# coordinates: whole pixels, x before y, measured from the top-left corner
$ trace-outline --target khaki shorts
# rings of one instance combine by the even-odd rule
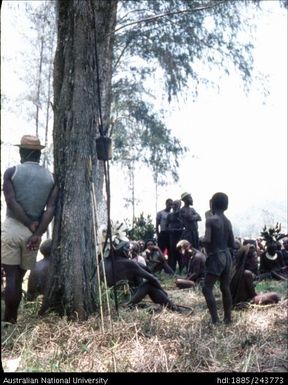
[[[20,265],[21,269],[28,270],[32,269],[35,264],[37,255],[37,251],[32,251],[27,249],[27,243],[28,239],[32,236],[32,232],[28,228],[18,221],[12,218],[7,217],[4,222],[2,226],[1,233],[1,264],[14,265]]]

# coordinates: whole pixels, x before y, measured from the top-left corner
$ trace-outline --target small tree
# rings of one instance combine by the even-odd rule
[[[149,215],[145,218],[143,213],[141,213],[139,217],[134,220],[133,228],[130,230],[128,230],[128,235],[131,240],[138,240],[142,239],[146,242],[147,240],[152,239],[155,237],[155,232],[156,234],[155,228],[153,224],[151,216]]]

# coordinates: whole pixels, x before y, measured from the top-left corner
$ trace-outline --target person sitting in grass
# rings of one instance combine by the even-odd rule
[[[250,244],[247,244],[239,249],[236,256],[235,267],[235,271],[232,277],[230,286],[232,297],[233,306],[238,303],[252,300],[257,294],[256,294],[254,281],[257,275],[258,271],[257,258],[257,254],[255,246]]]
[[[119,282],[128,281],[129,285],[133,292],[131,300],[129,302],[129,306],[132,307],[139,303],[147,294],[155,304],[159,304],[163,307],[166,307],[170,310],[178,312],[183,312],[182,308],[174,304],[170,299],[162,287],[157,277],[149,272],[139,264],[130,259],[130,244],[129,240],[121,240],[117,239],[113,246],[114,254],[114,264],[112,254],[105,258],[104,262],[105,264],[105,270],[107,283],[110,288]]]
[[[131,243],[131,257],[132,261],[133,261],[141,265],[147,266],[145,258],[141,255],[140,250],[140,246],[138,242],[134,241],[132,242]]]
[[[153,239],[151,239],[146,242],[145,247],[146,263],[148,267],[153,274],[156,273],[160,273],[162,270],[169,275],[174,275],[174,272],[172,268],[168,265],[167,260],[166,260],[164,255]]]
[[[47,282],[47,278],[50,261],[51,252],[52,246],[52,239],[47,239],[42,243],[40,247],[40,251],[44,258],[37,262],[31,271],[28,280],[27,300],[32,301],[36,299],[38,295],[44,295],[46,287]]]
[[[258,273],[257,253],[256,248],[254,244],[246,244],[239,249],[236,259],[235,271],[232,278],[230,286],[231,290],[232,298],[232,302],[234,306],[240,303],[246,302],[250,302],[254,304],[264,305],[277,303],[280,299],[280,295],[274,292],[272,292],[257,294],[255,286],[256,286],[257,273]]]
[[[278,274],[276,273],[281,273],[281,271],[285,271],[286,270],[284,265],[282,253],[281,255],[277,250],[277,248],[276,243],[269,243],[271,244],[267,244],[266,249],[260,256],[260,273],[263,274],[268,273],[266,278],[269,278],[269,273],[271,278],[275,278],[278,279]]]
[[[182,240],[177,243],[177,249],[180,250],[181,254],[186,256],[188,260],[188,266],[186,279],[178,278],[176,280],[176,285],[179,289],[184,288],[195,287],[196,284],[203,284],[204,277],[205,273],[205,266],[206,256],[198,250],[192,247],[191,243],[186,240]]]

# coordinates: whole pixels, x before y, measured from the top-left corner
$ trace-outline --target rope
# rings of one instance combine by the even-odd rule
[[[105,135],[103,127],[103,122],[102,113],[101,102],[100,83],[99,67],[98,52],[97,46],[96,29],[97,31],[96,24],[96,13],[94,9],[94,16],[95,32],[94,36],[95,42],[95,49],[96,69],[96,74],[97,88],[98,104],[99,120],[100,118],[99,129],[100,135],[103,136]]]
[[[111,216],[111,209],[110,211],[111,203],[110,184],[109,163],[108,159],[103,161],[104,171],[104,176],[106,188],[107,202],[107,233],[104,245],[104,251],[109,238],[110,245],[110,253],[112,264],[112,274],[114,286],[114,291],[115,307],[118,317],[119,315],[119,311],[117,295],[117,291],[115,285],[116,280],[115,271],[115,257],[113,248],[112,243]],[[104,131],[103,125],[103,121],[101,103],[100,83],[99,66],[97,43],[96,32],[97,28],[96,21],[96,13],[94,9],[94,18],[95,32],[94,36],[95,40],[95,51],[96,71],[97,89],[98,103],[99,123],[98,127],[100,136],[104,137],[107,132]]]
[[[115,259],[114,250],[112,244],[112,235],[110,213],[111,202],[110,187],[110,178],[109,167],[109,163],[108,161],[104,161],[104,172],[106,184],[107,206],[107,221],[108,219],[107,228],[107,235],[106,239],[109,238],[110,246],[110,253],[112,265],[112,272],[114,292],[115,307],[118,317],[119,315],[119,310],[117,294],[117,290],[115,285],[116,281],[115,270]]]

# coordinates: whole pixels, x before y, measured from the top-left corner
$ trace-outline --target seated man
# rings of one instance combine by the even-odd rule
[[[154,273],[161,272],[163,269],[165,273],[166,273],[170,275],[174,275],[174,271],[173,270],[168,264],[168,263],[159,247],[157,246],[155,241],[153,240],[148,240],[145,245],[145,250],[144,252],[146,256],[146,263],[151,272]]]
[[[260,278],[274,278],[280,280],[287,280],[287,266],[284,265],[283,257],[282,254],[277,251],[277,247],[276,243],[268,243],[264,252],[260,256]]]
[[[130,247],[131,257],[132,261],[133,261],[141,265],[147,266],[145,258],[141,255],[139,243],[135,241],[132,241]]]
[[[236,256],[235,269],[230,285],[231,292],[233,305],[240,302],[251,301],[256,295],[255,286],[253,282],[257,275],[257,254],[256,249],[254,245],[247,244],[240,248]]]
[[[189,262],[188,263],[187,275],[186,279],[176,278],[176,286],[180,288],[186,288],[193,287],[197,284],[203,281],[205,273],[205,266],[206,256],[198,250],[192,247],[191,243],[185,240],[181,240],[177,245],[177,248],[180,249],[181,254],[186,256]]]
[[[258,266],[257,265],[257,253],[255,245],[251,244],[246,244],[245,246],[241,247],[237,255],[235,269],[231,282],[230,286],[232,297],[233,306],[241,302],[249,302],[253,304],[265,305],[270,304],[276,303],[280,300],[280,296],[276,293],[272,292],[257,294],[255,288],[254,280],[256,279]]]
[[[181,311],[181,309],[170,300],[167,294],[162,288],[158,279],[152,274],[147,271],[140,265],[129,259],[130,253],[130,242],[125,240],[119,243],[114,249],[114,264],[111,255],[105,259],[105,268],[107,283],[109,287],[113,286],[120,281],[128,281],[134,289],[133,295],[129,303],[131,305],[137,305],[147,294],[153,302],[174,311]],[[114,274],[113,271],[113,263],[114,265]]]
[[[50,259],[52,244],[52,240],[48,239],[42,243],[40,247],[40,251],[44,257],[43,259],[37,262],[31,271],[29,276],[28,283],[27,300],[32,301],[36,299],[38,295],[44,295],[46,286],[48,270],[49,269]]]

